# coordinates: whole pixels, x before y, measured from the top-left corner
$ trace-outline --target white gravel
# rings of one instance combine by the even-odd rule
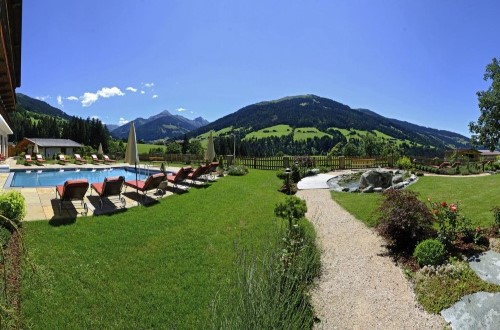
[[[442,329],[446,324],[441,316],[427,313],[421,309],[416,301],[411,285],[404,276],[402,270],[393,263],[389,257],[381,256],[385,251],[382,240],[378,235],[339,206],[331,197],[329,190],[301,190],[296,194],[307,202],[308,209],[307,217],[313,223],[316,230],[321,253],[322,273],[312,294],[312,300],[316,315],[321,321],[315,325],[317,329]]]

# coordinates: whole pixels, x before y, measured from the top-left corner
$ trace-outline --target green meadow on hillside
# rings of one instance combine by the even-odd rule
[[[245,139],[247,139],[258,138],[256,139],[274,136],[278,137],[287,135],[291,134],[293,129],[291,126],[287,125],[277,125],[269,127],[256,131],[250,133],[245,136]]]

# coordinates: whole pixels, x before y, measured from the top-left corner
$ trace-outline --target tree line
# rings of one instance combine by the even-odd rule
[[[18,142],[26,137],[65,139],[70,139],[81,144],[97,149],[100,143],[102,143],[103,149],[107,152],[109,143],[110,135],[106,127],[99,119],[93,118],[84,119],[79,117],[73,116],[68,120],[46,115],[34,113],[23,110],[19,110],[8,114],[13,128],[13,134],[9,137],[12,142]]]

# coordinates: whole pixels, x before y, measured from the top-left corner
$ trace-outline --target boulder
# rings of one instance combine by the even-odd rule
[[[374,169],[366,172],[361,176],[359,184],[359,188],[362,190],[370,186],[386,188],[392,185],[392,173],[388,171],[380,169]]]
[[[401,189],[405,187],[405,184],[402,182],[396,184],[392,187],[395,189]]]
[[[398,174],[394,176],[393,175],[392,182],[393,184],[397,184],[398,183],[403,182],[403,176],[399,174]]]
[[[383,190],[383,188],[379,187],[375,188],[372,190],[375,192],[382,192]]]
[[[349,192],[354,193],[355,193],[359,192],[359,188],[356,187],[354,188],[349,189]]]
[[[417,178],[418,177],[414,174],[413,173],[410,177],[409,181],[410,179],[410,183],[411,182],[415,181]]]
[[[362,190],[362,193],[372,193],[374,190],[374,186],[371,185],[367,187]]]

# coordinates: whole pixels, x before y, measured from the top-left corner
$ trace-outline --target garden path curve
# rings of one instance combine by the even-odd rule
[[[382,239],[332,200],[330,191],[326,189],[300,190],[297,195],[306,201],[308,209],[306,216],[314,224],[321,253],[322,273],[312,294],[312,302],[317,316],[321,321],[315,325],[317,329],[443,329],[445,323],[441,316],[427,313],[418,306],[411,285],[405,278],[402,271],[387,256],[381,256],[384,252]]]

